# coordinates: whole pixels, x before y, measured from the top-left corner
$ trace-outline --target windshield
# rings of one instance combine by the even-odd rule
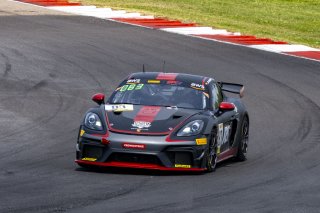
[[[207,104],[208,95],[203,90],[199,90],[188,87],[178,85],[162,84],[159,83],[155,84],[125,84],[121,86],[114,92],[110,98],[109,102],[112,104],[134,104],[141,105],[164,106],[179,107],[183,108],[198,109],[205,109]]]

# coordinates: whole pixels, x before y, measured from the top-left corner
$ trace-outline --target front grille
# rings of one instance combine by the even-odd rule
[[[175,164],[191,165],[193,164],[192,159],[191,153],[187,152],[175,152]]]
[[[127,162],[137,163],[146,164],[154,164],[161,165],[161,163],[159,159],[156,156],[152,155],[141,154],[125,153],[114,153],[109,157],[108,161]]]
[[[166,153],[169,159],[173,165],[177,164],[188,165],[193,165],[193,157],[191,152],[180,151],[176,151],[177,150],[173,151],[167,151]]]
[[[85,158],[85,157],[88,158],[95,158],[97,159],[101,157],[103,153],[103,148],[101,147],[94,146],[88,145],[84,145],[83,150],[82,157]]]

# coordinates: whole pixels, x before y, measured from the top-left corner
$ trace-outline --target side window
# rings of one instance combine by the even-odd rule
[[[214,109],[215,109],[219,108],[219,104],[222,102],[223,98],[221,91],[221,88],[214,83],[212,85],[212,98],[213,104],[212,102]]]

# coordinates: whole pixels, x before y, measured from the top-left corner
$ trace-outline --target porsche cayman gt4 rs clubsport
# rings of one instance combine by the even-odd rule
[[[219,82],[212,78],[186,74],[172,73],[141,72],[132,74],[121,83],[106,102],[104,94],[95,94],[92,99],[99,105],[88,110],[80,127],[76,149],[76,163],[83,167],[98,166],[153,169],[160,170],[199,171],[214,171],[217,163],[227,159],[232,158],[242,161],[246,160],[249,135],[249,119],[248,112],[238,96],[243,97],[243,85]],[[233,96],[229,93],[239,94]]]

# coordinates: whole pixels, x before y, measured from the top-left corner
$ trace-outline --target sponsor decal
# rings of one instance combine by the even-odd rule
[[[120,112],[127,111],[133,111],[133,105],[129,104],[115,104],[113,105],[105,105],[105,110],[108,111]]]
[[[204,95],[208,98],[209,98],[209,94],[205,92],[203,92]]]
[[[205,82],[205,85],[207,85],[214,79],[210,78]]]
[[[205,90],[205,86],[201,84],[195,83],[191,83],[191,88],[199,90]]]
[[[191,168],[191,165],[175,164],[175,167],[178,168]]]
[[[135,122],[131,125],[134,127],[139,128],[137,129],[142,129],[151,127],[151,122],[139,121],[133,121]]]
[[[130,149],[145,149],[146,147],[146,145],[144,144],[139,144],[127,143],[123,143],[122,146],[123,148]]]
[[[152,84],[160,84],[160,80],[148,80],[147,83]]]
[[[80,137],[82,137],[85,133],[84,129],[83,131],[82,129],[80,132]]]
[[[127,85],[123,85],[120,90],[120,92],[130,91],[135,90],[139,90],[143,88],[144,84],[125,84]]]
[[[141,132],[141,130],[148,130],[149,127],[151,127],[151,124],[161,109],[161,107],[155,106],[143,106],[139,111],[135,117],[134,120],[134,122],[131,129],[138,131],[136,132]]]
[[[94,158],[84,157],[86,158],[82,158],[82,160],[89,161],[96,161],[97,159],[98,158]]]
[[[229,140],[231,132],[231,124],[224,125],[223,123],[222,123],[218,125],[218,142],[217,140],[218,147],[220,147],[225,144],[229,142]]]
[[[199,145],[206,145],[207,143],[207,138],[199,138],[197,139],[196,140],[196,144]]]
[[[135,84],[140,83],[141,80],[139,79],[129,79],[128,81],[127,79],[127,84]]]

